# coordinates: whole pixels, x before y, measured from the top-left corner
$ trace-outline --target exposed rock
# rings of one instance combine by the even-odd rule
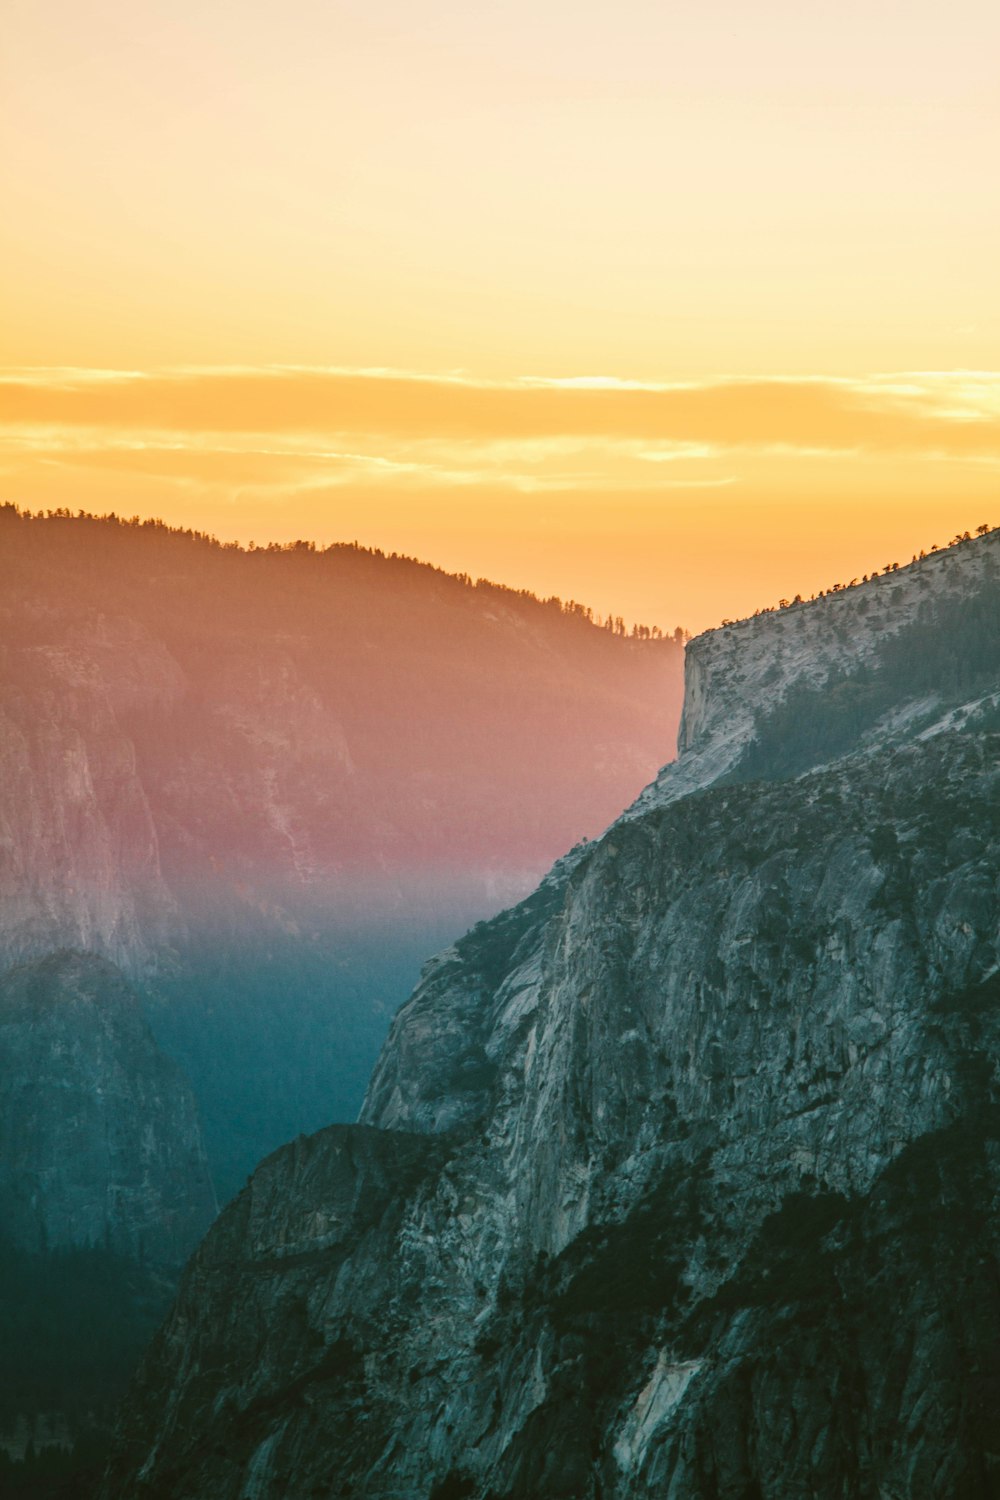
[[[137,763],[134,744],[119,719],[124,682],[131,673],[143,674],[147,692],[162,664],[154,644],[133,631],[116,652],[120,674],[103,672],[81,643],[39,644],[22,650],[0,648],[0,968],[60,948],[89,949],[135,969],[140,960],[165,942],[176,908],[162,876],[156,828]]]
[[[981,591],[995,601],[1000,569],[1000,531],[933,554],[901,570],[878,575],[863,583],[703,634],[688,644],[685,662],[685,698],[679,735],[680,759],[666,766],[629,811],[636,814],[710,784],[736,769],[753,740],[761,719],[796,687],[821,688],[843,671],[854,675],[877,663],[885,646],[925,620],[931,624]],[[874,745],[907,736],[917,727],[908,722],[915,704],[898,694],[898,721],[882,725]]]

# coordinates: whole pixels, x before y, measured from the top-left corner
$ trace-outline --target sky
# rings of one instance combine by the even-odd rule
[[[697,630],[798,592],[811,593],[1000,518],[1000,197],[994,189],[1000,132],[1000,10],[992,0],[841,0],[703,0],[459,3],[178,0],[7,0],[0,87],[2,130],[0,497],[25,504],[154,516],[237,540],[356,540],[648,622]]]

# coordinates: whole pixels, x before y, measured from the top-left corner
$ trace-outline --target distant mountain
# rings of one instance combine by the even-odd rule
[[[64,951],[16,966],[0,977],[0,1493],[41,1496],[47,1479],[81,1472],[107,1439],[112,1413],[138,1357],[168,1302],[181,1266],[216,1214],[216,1203],[192,1091],[177,1066],[157,1047],[133,990],[108,959]]]
[[[32,1252],[95,1248],[170,1267],[181,1264],[212,1221],[217,1208],[193,1095],[179,1068],[158,1049],[134,992],[110,962],[92,955],[62,952],[15,967],[0,978],[0,1232],[9,1243]]]
[[[104,1500],[305,1500],[318,1494],[430,1500],[850,1500],[996,1497],[1000,1332],[1000,532],[842,594],[701,637],[690,645],[681,756],[596,843],[571,855],[520,905],[473,930],[434,961],[392,1025],[357,1127],[335,1127],[273,1154],[217,1222],[188,1267],[175,1308],[148,1351],[124,1413]]]
[[[231,1193],[263,1153],[301,1131],[353,1116],[389,1021],[427,953],[521,894],[572,844],[599,832],[672,753],[681,706],[681,643],[633,638],[596,626],[584,611],[351,546],[244,551],[163,527],[64,515],[33,519],[0,507],[0,967],[66,947],[105,955],[138,983],[158,1042],[182,1062],[196,1089],[220,1193]]]

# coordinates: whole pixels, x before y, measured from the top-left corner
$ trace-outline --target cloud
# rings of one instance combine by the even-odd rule
[[[880,464],[885,471],[935,463],[961,463],[967,474],[1000,464],[1000,376],[991,372],[926,372],[871,376],[862,380],[798,378],[667,383],[630,381],[604,376],[483,381],[464,374],[278,367],[116,371],[61,368],[0,370],[0,470],[11,493],[49,492],[57,474],[67,494],[92,495],[104,479],[163,492],[284,500],[297,494],[404,491],[604,496],[607,502],[722,489],[738,484],[768,490],[799,461],[797,484],[848,483],[835,465],[849,460]]]
[[[673,385],[625,381],[606,376],[483,381],[457,373],[429,375],[379,370],[352,371],[279,366],[257,369],[128,371],[16,370],[0,373],[0,393],[6,422],[19,427],[186,434],[188,441],[211,434],[305,435],[327,442],[353,433],[396,444],[431,440],[453,444],[519,443],[574,439],[587,443],[708,446],[714,450],[774,448],[1000,459],[1000,375],[995,372],[927,372],[869,377],[863,380],[807,378],[730,379]]]

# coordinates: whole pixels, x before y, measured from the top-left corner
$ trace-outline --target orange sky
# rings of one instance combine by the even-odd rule
[[[991,0],[813,3],[792,0],[484,5],[393,0],[127,4],[118,0],[8,0],[0,80],[5,136],[0,264],[4,290],[0,491],[20,503],[148,513],[241,539],[355,539],[666,626],[701,627],[797,591],[808,593],[999,517],[1000,197],[992,190],[1000,135],[1000,10]]]

